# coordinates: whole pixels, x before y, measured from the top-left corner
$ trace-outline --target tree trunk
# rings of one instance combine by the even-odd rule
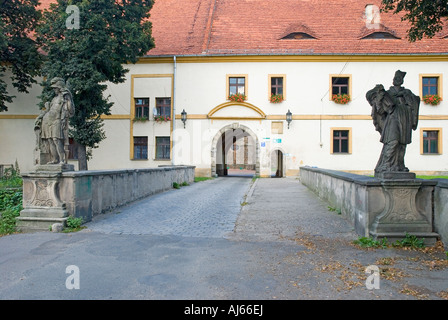
[[[87,155],[86,146],[79,144],[78,147],[78,170],[81,171],[86,171],[88,170],[87,159]]]

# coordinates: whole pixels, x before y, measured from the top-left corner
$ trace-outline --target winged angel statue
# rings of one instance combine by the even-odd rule
[[[409,89],[402,87],[406,73],[399,70],[395,73],[393,84],[387,92],[381,84],[377,85],[371,90],[367,92],[366,98],[372,107],[372,112],[371,114],[375,128],[381,135],[380,141],[384,144],[379,160],[375,169],[375,174],[387,172],[409,172],[409,170],[405,165],[404,160],[407,144],[412,143],[412,131],[417,129],[419,113],[420,98],[412,93]]]

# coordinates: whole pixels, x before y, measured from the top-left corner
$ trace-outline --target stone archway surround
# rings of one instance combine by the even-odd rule
[[[212,141],[211,148],[211,176],[214,177],[217,175],[216,169],[217,143],[220,138],[226,131],[234,129],[240,129],[247,133],[254,139],[256,147],[255,150],[256,155],[255,156],[256,161],[255,166],[255,175],[260,177],[260,147],[259,140],[256,134],[248,127],[244,125],[237,123],[233,123],[228,125],[227,125],[222,128],[217,132]]]

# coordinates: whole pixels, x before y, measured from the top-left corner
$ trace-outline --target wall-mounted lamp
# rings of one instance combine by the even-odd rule
[[[187,119],[187,113],[184,108],[183,111],[181,113],[181,119],[184,125],[184,129],[185,127],[185,126]]]
[[[288,108],[288,112],[286,114],[286,120],[288,124],[288,130],[290,125],[290,124],[292,121],[292,114]]]

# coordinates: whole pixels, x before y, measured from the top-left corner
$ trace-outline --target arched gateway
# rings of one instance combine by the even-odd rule
[[[256,176],[260,176],[260,150],[258,137],[251,129],[238,123],[234,123],[223,127],[223,128],[217,132],[212,141],[211,148],[211,176],[223,176],[227,175],[227,167],[228,163],[226,159],[228,151],[231,149],[235,150],[237,140],[243,139],[247,143],[243,144],[244,150],[244,165],[253,167]],[[247,140],[251,139],[254,142],[248,147]],[[247,163],[248,157],[252,157],[252,163]],[[248,153],[250,148],[250,154]]]

